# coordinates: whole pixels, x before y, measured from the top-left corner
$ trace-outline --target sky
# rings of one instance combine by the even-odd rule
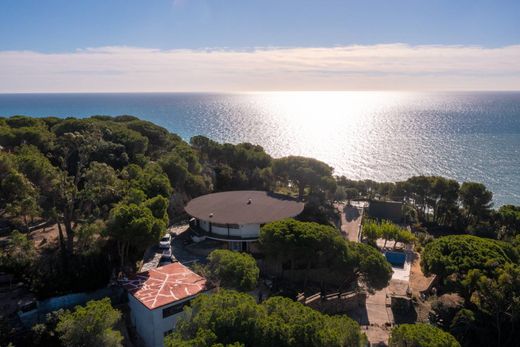
[[[431,0],[427,1],[383,0],[345,1],[267,0],[258,1],[236,0],[82,0],[0,0],[0,92],[120,92],[199,91],[312,90],[520,90],[520,0]]]

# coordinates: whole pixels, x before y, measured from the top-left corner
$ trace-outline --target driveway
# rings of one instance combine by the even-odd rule
[[[345,238],[353,242],[359,242],[359,235],[361,223],[362,215],[362,209],[354,206],[349,206],[343,203],[339,203],[334,205],[340,214],[341,220],[341,231]]]

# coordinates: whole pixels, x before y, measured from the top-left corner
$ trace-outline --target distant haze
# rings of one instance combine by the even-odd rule
[[[250,91],[281,90],[520,90],[520,44],[494,48],[465,45],[412,45],[395,43],[390,44],[289,48],[270,47],[245,49],[178,49],[168,50],[117,46],[113,47],[90,48],[60,53],[44,53],[33,51],[0,51],[0,93],[35,92],[146,92],[169,91]]]

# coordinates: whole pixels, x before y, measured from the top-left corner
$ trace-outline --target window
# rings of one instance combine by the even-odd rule
[[[233,251],[241,251],[242,247],[242,242],[229,242],[230,246],[230,249]]]
[[[163,318],[167,318],[168,317],[176,314],[182,312],[184,305],[189,302],[188,301],[168,307],[164,309],[163,310]]]
[[[234,229],[238,229],[241,227],[237,224],[228,224],[212,223],[213,226],[223,228]]]

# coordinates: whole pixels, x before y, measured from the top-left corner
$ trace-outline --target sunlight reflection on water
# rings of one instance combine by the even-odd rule
[[[396,92],[274,92],[270,93],[206,94],[175,93],[169,94],[51,94],[0,95],[0,115],[24,114],[33,115],[86,116],[96,114],[132,114],[163,126],[187,139],[200,133],[216,140],[236,143],[246,141],[262,145],[272,156],[301,155],[318,158],[335,167],[337,173],[355,179],[372,179],[382,181],[402,180],[417,174],[438,174],[458,179],[484,182],[495,194],[496,204],[511,203],[520,204],[520,93],[418,93]]]

